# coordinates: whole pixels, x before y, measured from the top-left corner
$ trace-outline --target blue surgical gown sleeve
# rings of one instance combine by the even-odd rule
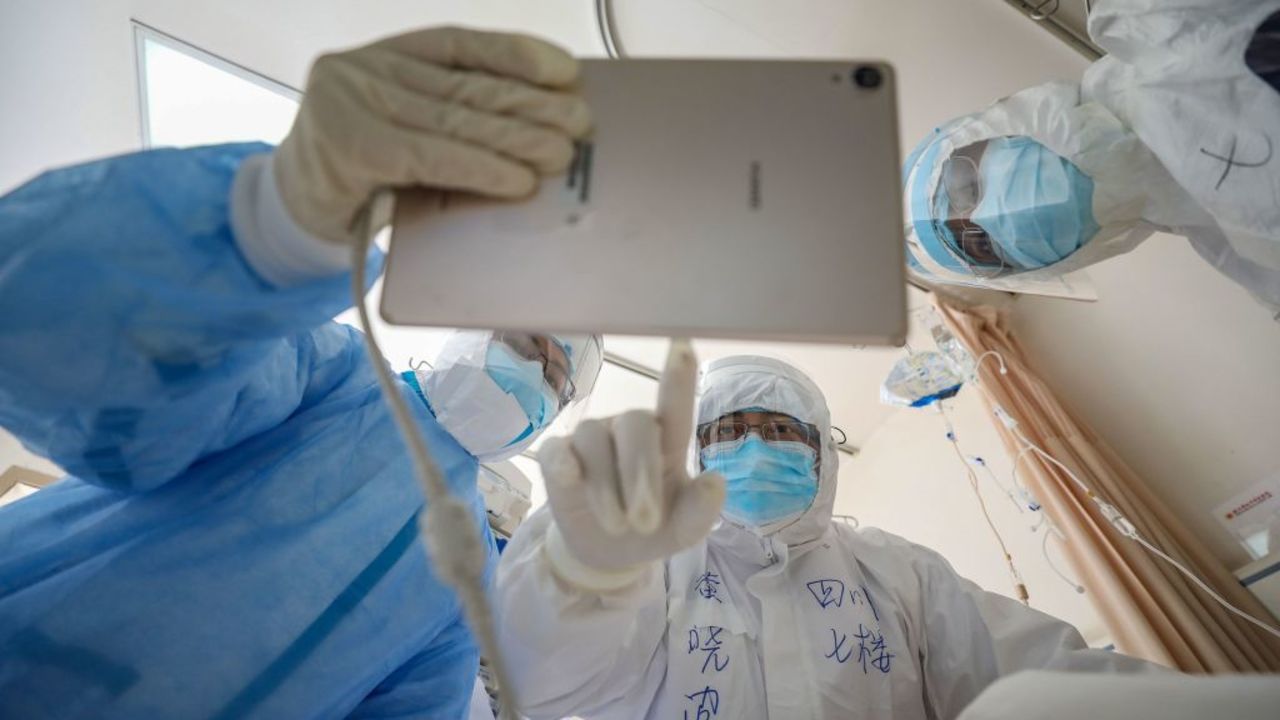
[[[466,717],[476,677],[475,673],[461,672],[442,673],[440,669],[446,667],[462,669],[474,667],[474,646],[470,644],[469,632],[463,624],[457,624],[445,632],[453,637],[453,642],[440,642],[409,660],[390,675],[351,712],[347,720],[384,720],[419,717],[423,708],[436,707],[443,717],[462,718]],[[440,705],[439,698],[451,698],[450,706],[446,708]]]
[[[237,248],[228,210],[230,188],[241,161],[271,148],[261,144],[235,144],[183,150],[166,149],[133,154],[47,172],[0,199],[0,423],[35,453],[51,459],[77,478],[114,489],[136,491],[159,487],[202,458],[232,446],[279,423],[325,389],[323,379],[311,377],[305,332],[324,323],[349,305],[348,275],[339,275],[284,288],[274,287],[255,274]],[[369,275],[377,277],[380,255]]]
[[[230,191],[267,145],[246,144],[140,153],[49,172],[0,198],[0,424],[71,476],[0,511],[0,717],[125,719],[159,717],[252,718],[379,716],[461,717],[477,671],[477,653],[452,590],[437,578],[419,544],[417,518],[424,500],[356,329],[330,321],[351,301],[348,275],[280,285],[263,280],[246,261],[231,218]],[[485,529],[485,510],[475,484],[476,463],[402,381],[398,386],[453,494],[470,505],[478,528]],[[377,277],[382,257],[374,252],[369,276]],[[491,546],[485,567],[491,572],[497,552]]]

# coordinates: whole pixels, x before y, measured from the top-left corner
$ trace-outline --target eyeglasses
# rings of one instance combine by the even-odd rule
[[[820,451],[820,433],[817,426],[797,420],[776,418],[756,423],[749,423],[740,418],[724,417],[698,426],[696,433],[700,449],[716,443],[736,441],[746,437],[753,429],[765,442],[802,442]]]
[[[997,275],[1006,269],[1008,265],[999,251],[994,240],[983,227],[966,218],[960,217],[946,220],[944,223],[951,232],[959,246],[958,249],[971,264],[977,275],[985,271],[991,276]]]
[[[978,163],[966,155],[954,154],[943,163],[941,173],[941,183],[946,191],[949,205],[948,214],[952,217],[963,215],[967,216],[976,208],[982,199],[983,185]]]
[[[556,341],[548,336],[526,333],[506,332],[497,334],[494,339],[507,345],[517,356],[530,361],[537,361],[541,365],[545,382],[557,396],[561,409],[576,397],[576,387],[572,379],[567,356]]]

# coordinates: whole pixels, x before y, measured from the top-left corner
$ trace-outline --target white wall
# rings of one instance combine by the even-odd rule
[[[1220,502],[1280,469],[1280,326],[1242,290],[1203,262],[1181,238],[1158,235],[1128,254],[1088,269],[1100,299],[1092,303],[1020,296],[1010,305],[1014,330],[1038,370],[1070,410],[1100,433],[1231,569],[1246,563],[1249,557],[1220,527],[1210,512]],[[843,463],[837,510],[940,550],[960,572],[990,590],[1010,595],[1003,562],[968,488],[964,469],[943,436],[944,424],[936,412],[898,410],[863,445],[862,455]],[[1051,572],[1040,551],[1041,534],[1026,533],[1026,519],[986,480],[982,490],[1031,592],[1032,605],[1076,624],[1092,644],[1106,643],[1106,632],[1084,596],[1077,595]],[[1009,478],[1010,462],[972,387],[956,398],[951,418],[965,453],[983,456],[1002,480]],[[1049,548],[1060,569],[1070,570],[1050,539]]]
[[[1029,353],[1067,405],[1107,438],[1231,567],[1247,559],[1208,513],[1215,504],[1280,467],[1280,328],[1239,289],[1198,258],[1181,240],[1156,236],[1134,252],[1088,270],[1101,298],[1093,304],[1022,296],[1014,306],[1014,325]],[[1006,94],[1046,80],[1078,78],[1087,62],[1000,2],[924,0],[799,0],[782,4],[765,0],[648,0],[644,2],[617,0],[619,25],[624,43],[633,54],[740,54],[770,56],[886,57],[898,68],[904,151],[936,124]],[[943,471],[951,465],[945,445],[917,440],[916,427],[937,418],[897,414],[864,444],[865,455],[849,465],[868,477],[857,476],[890,526],[931,543],[992,589],[1005,587],[998,557],[973,544],[964,524],[977,516],[925,525],[900,519],[930,502],[913,493],[880,492],[875,483],[928,468]]]
[[[1280,457],[1273,445],[1280,432],[1280,387],[1274,369],[1280,356],[1280,332],[1240,293],[1177,243],[1152,242],[1092,271],[1103,300],[1091,305],[1036,299],[1019,300],[1015,323],[1031,353],[1070,406],[1107,436],[1229,560],[1233,549],[1199,510],[1263,475]],[[588,0],[476,0],[434,3],[400,0],[358,3],[291,0],[232,0],[176,3],[159,0],[4,0],[0,10],[0,193],[46,168],[139,147],[131,17],[296,87],[314,54],[422,24],[456,22],[533,30],[584,54],[600,55]],[[888,58],[899,70],[904,151],[934,125],[1020,88],[1050,79],[1078,77],[1086,62],[998,0],[616,0],[623,44],[636,55],[695,54]],[[943,550],[961,571],[997,591],[1007,587],[1001,564],[972,505],[960,468],[937,432],[935,415],[895,413],[842,473],[841,508]],[[998,443],[963,395],[957,404],[956,427],[972,451],[998,457]],[[1036,551],[1018,551],[1035,601],[1071,591],[1035,575]],[[873,397],[846,393],[847,384],[831,384],[832,405],[878,414]],[[1092,622],[1075,603],[1054,610],[1088,630]]]
[[[1202,261],[1183,239],[1158,234],[1132,252],[1089,269],[1100,296],[1098,303],[1082,303],[1021,296],[1014,304],[1014,328],[1042,375],[1074,413],[1100,433],[1231,569],[1243,565],[1249,557],[1219,526],[1211,514],[1213,507],[1280,468],[1280,326],[1241,289]]]
[[[140,145],[132,50],[132,34],[124,4],[116,0],[47,3],[36,0],[8,0],[0,5],[0,115],[0,191],[7,190],[43,169],[134,149]]]
[[[1079,77],[1088,62],[997,0],[799,0],[783,3],[772,0],[616,0],[617,22],[624,47],[632,55],[732,55],[778,57],[884,57],[894,64],[898,75],[903,152],[908,151],[938,123],[975,110],[997,98],[1044,81]],[[868,435],[858,434],[863,453],[855,458],[843,456],[836,512],[852,514],[865,524],[880,527],[941,551],[960,572],[989,590],[1011,594],[1005,565],[969,490],[964,469],[943,436],[942,423],[936,412],[901,410],[889,412],[877,404],[873,386],[883,377],[883,368],[873,384],[835,383],[819,378],[838,421],[856,427],[863,416],[874,416],[879,426]],[[1051,573],[1040,554],[1040,536],[1027,532],[1027,519],[985,484],[989,506],[1029,586],[1033,605],[1075,623],[1093,644],[1105,643],[1105,632],[1088,602]],[[982,455],[1005,478],[1010,466],[996,434],[969,390],[956,399],[953,420],[966,452]]]
[[[1000,0],[615,0],[617,23],[624,49],[634,56],[741,56],[815,58],[883,58],[894,64],[898,80],[902,142],[904,154],[938,124],[1028,86],[1056,79],[1076,79],[1087,65],[1085,59]]]
[[[861,453],[853,459],[842,457],[835,513],[854,515],[862,525],[884,529],[941,552],[960,573],[985,589],[1015,598],[1012,583],[997,542],[991,532],[970,487],[964,464],[946,438],[946,422],[935,408],[896,410],[865,444]],[[1047,525],[1031,532],[1039,514],[1022,513],[986,474],[978,472],[980,492],[1028,588],[1031,606],[1074,624],[1093,647],[1108,644],[1108,635],[1086,597],[1078,594],[1054,573],[1041,552]],[[946,407],[962,453],[983,458],[1000,482],[1011,487],[1012,463],[982,406],[977,389],[967,386]],[[1048,551],[1058,569],[1070,573],[1054,538],[1049,539]]]
[[[1023,296],[1014,306],[1014,325],[1029,353],[1069,407],[1105,436],[1231,567],[1246,560],[1240,548],[1218,528],[1208,509],[1280,466],[1280,329],[1248,296],[1205,264],[1180,240],[1157,236],[1132,253],[1089,270],[1101,299],[1091,304]],[[767,0],[616,0],[619,30],[632,55],[731,54],[769,56],[885,57],[898,67],[904,152],[936,124],[1022,88],[1048,80],[1078,78],[1087,62],[1001,2],[970,0],[799,0],[782,4]],[[943,550],[959,569],[993,590],[1007,589],[1003,567],[969,498],[960,467],[937,432],[937,417],[899,411],[862,444],[865,452],[842,471],[841,507],[865,519]],[[1101,631],[1086,603],[1052,576],[1037,578],[1036,566],[1043,564],[1037,548],[1019,551],[1034,599],[1099,638]],[[986,446],[985,451],[1007,463],[985,418],[962,395],[957,406],[957,430]],[[832,398],[833,407],[848,404],[846,398]],[[948,496],[927,492],[945,486]]]

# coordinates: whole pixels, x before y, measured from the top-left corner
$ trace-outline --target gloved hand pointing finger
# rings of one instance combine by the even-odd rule
[[[649,565],[703,539],[717,520],[724,497],[724,481],[719,475],[707,472],[691,480],[686,469],[688,445],[692,435],[696,359],[687,341],[672,342],[659,393],[657,413],[637,409],[606,420],[583,421],[570,438],[553,438],[546,441],[539,454],[554,521],[547,538],[547,551],[554,570],[564,579],[588,589],[609,590],[633,582]]]

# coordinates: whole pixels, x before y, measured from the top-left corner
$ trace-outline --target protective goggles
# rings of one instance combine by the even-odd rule
[[[546,383],[557,397],[561,409],[576,397],[576,387],[572,379],[572,371],[567,353],[554,338],[548,335],[516,332],[503,332],[494,334],[494,340],[508,346],[516,356],[529,361],[536,361],[541,365]]]
[[[700,449],[717,443],[732,442],[745,438],[753,430],[766,442],[803,442],[816,450],[821,450],[821,435],[817,426],[784,416],[775,416],[766,420],[752,423],[740,416],[730,415],[699,425],[696,430],[696,435]]]

